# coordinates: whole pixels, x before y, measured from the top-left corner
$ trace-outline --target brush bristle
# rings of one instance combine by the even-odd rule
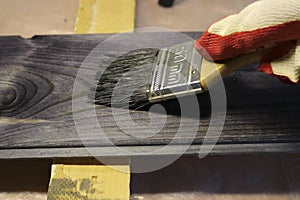
[[[158,51],[157,49],[140,49],[128,53],[119,57],[107,67],[103,73],[96,75],[99,77],[94,96],[96,104],[111,106],[126,107],[135,108],[142,107],[148,104],[147,93],[147,88],[149,79],[151,75],[154,60],[156,55]]]

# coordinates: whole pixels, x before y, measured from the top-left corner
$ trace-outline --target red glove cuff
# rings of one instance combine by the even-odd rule
[[[257,49],[265,45],[273,45],[279,42],[300,39],[300,21],[295,21],[287,23],[254,30],[250,31],[239,32],[224,36],[213,34],[207,31],[195,42],[195,46],[198,50],[206,59],[213,60],[223,60],[227,59],[232,58],[239,55],[244,54]]]

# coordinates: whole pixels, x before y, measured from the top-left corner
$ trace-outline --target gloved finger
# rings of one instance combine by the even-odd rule
[[[262,59],[259,67],[258,70],[264,72],[268,74],[277,76],[277,77],[286,82],[293,83],[299,83],[300,77],[300,41],[294,41],[296,40],[292,41],[284,42],[273,47],[267,55]]]

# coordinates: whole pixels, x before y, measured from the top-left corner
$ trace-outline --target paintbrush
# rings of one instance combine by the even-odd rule
[[[94,101],[96,104],[123,107],[139,108],[154,103],[192,94],[204,92],[208,90],[208,86],[212,86],[220,78],[228,75],[249,64],[259,61],[264,54],[265,50],[257,51],[224,61],[216,62],[205,60],[194,47],[194,41],[188,42],[161,49],[143,49],[133,51],[121,56],[111,63],[101,75],[97,79],[98,82],[95,90]]]

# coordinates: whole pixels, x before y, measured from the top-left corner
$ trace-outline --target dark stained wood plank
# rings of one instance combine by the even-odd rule
[[[63,35],[61,36],[37,36],[31,39],[25,39],[18,37],[0,37],[0,140],[1,158],[18,157],[34,155],[33,157],[80,157],[89,156],[88,152],[82,150],[83,143],[92,147],[103,149],[104,153],[112,144],[96,134],[98,130],[96,124],[87,124],[89,134],[79,137],[75,127],[72,111],[72,92],[75,79],[79,68],[91,50],[112,35]],[[245,68],[224,79],[226,89],[228,109],[224,129],[213,152],[217,154],[261,152],[299,152],[300,132],[300,106],[300,86],[285,84],[275,78],[256,71],[256,65]],[[151,135],[151,130],[143,128],[128,127],[131,135],[125,134],[115,123],[109,107],[101,106],[96,107],[97,118],[110,141],[117,145],[130,149],[150,149],[146,146],[162,146],[167,144],[171,141],[178,145],[183,145],[193,139],[193,144],[189,153],[195,153],[204,140],[210,119],[207,113],[210,106],[209,94],[203,94],[198,97],[201,107],[202,114],[195,140],[189,129],[189,124],[184,125],[186,133],[184,138],[174,138],[180,122],[180,108],[172,102],[164,103],[169,113],[165,127],[156,135],[142,139],[133,136]],[[177,43],[180,39],[177,34],[161,33],[139,33],[145,35],[148,39],[128,41],[134,47],[142,42],[149,45],[158,44],[162,46],[167,46]],[[92,63],[99,67],[100,72],[106,65],[100,62],[110,57],[114,58],[124,51],[122,40],[94,54],[96,63]],[[149,122],[148,111],[131,111],[131,115],[137,123],[143,124]],[[88,109],[77,108],[76,112],[86,119],[90,118]],[[88,102],[88,90],[76,97]],[[194,38],[200,37],[200,33],[185,33]],[[156,118],[164,118],[164,114],[157,114]],[[165,39],[167,34],[169,40],[159,40],[160,36]],[[103,157],[109,154],[103,153]],[[127,124],[126,120],[122,123]]]
[[[145,157],[158,156],[169,156],[180,155],[182,152],[177,149],[182,148],[182,145],[176,145],[169,151],[162,154],[154,151],[164,146],[149,146],[145,145],[143,146],[123,146],[122,149],[131,153],[124,156],[120,151],[113,147],[92,147],[89,152],[86,148],[81,147],[73,148],[37,148],[15,149],[10,149],[0,150],[0,159],[32,159],[39,158],[43,159],[50,158],[77,158],[92,157],[92,156],[101,158],[101,160],[106,157],[111,158],[109,159],[115,158],[120,159],[120,157],[136,156],[140,156],[140,152],[154,152],[151,156],[149,156],[145,155]],[[228,155],[251,154],[269,153],[272,154],[276,153],[285,154],[290,154],[299,153],[300,149],[300,143],[265,143],[261,144],[220,144],[215,146],[209,155]],[[186,155],[198,156],[199,154],[201,145],[194,144],[185,152],[185,156]]]

